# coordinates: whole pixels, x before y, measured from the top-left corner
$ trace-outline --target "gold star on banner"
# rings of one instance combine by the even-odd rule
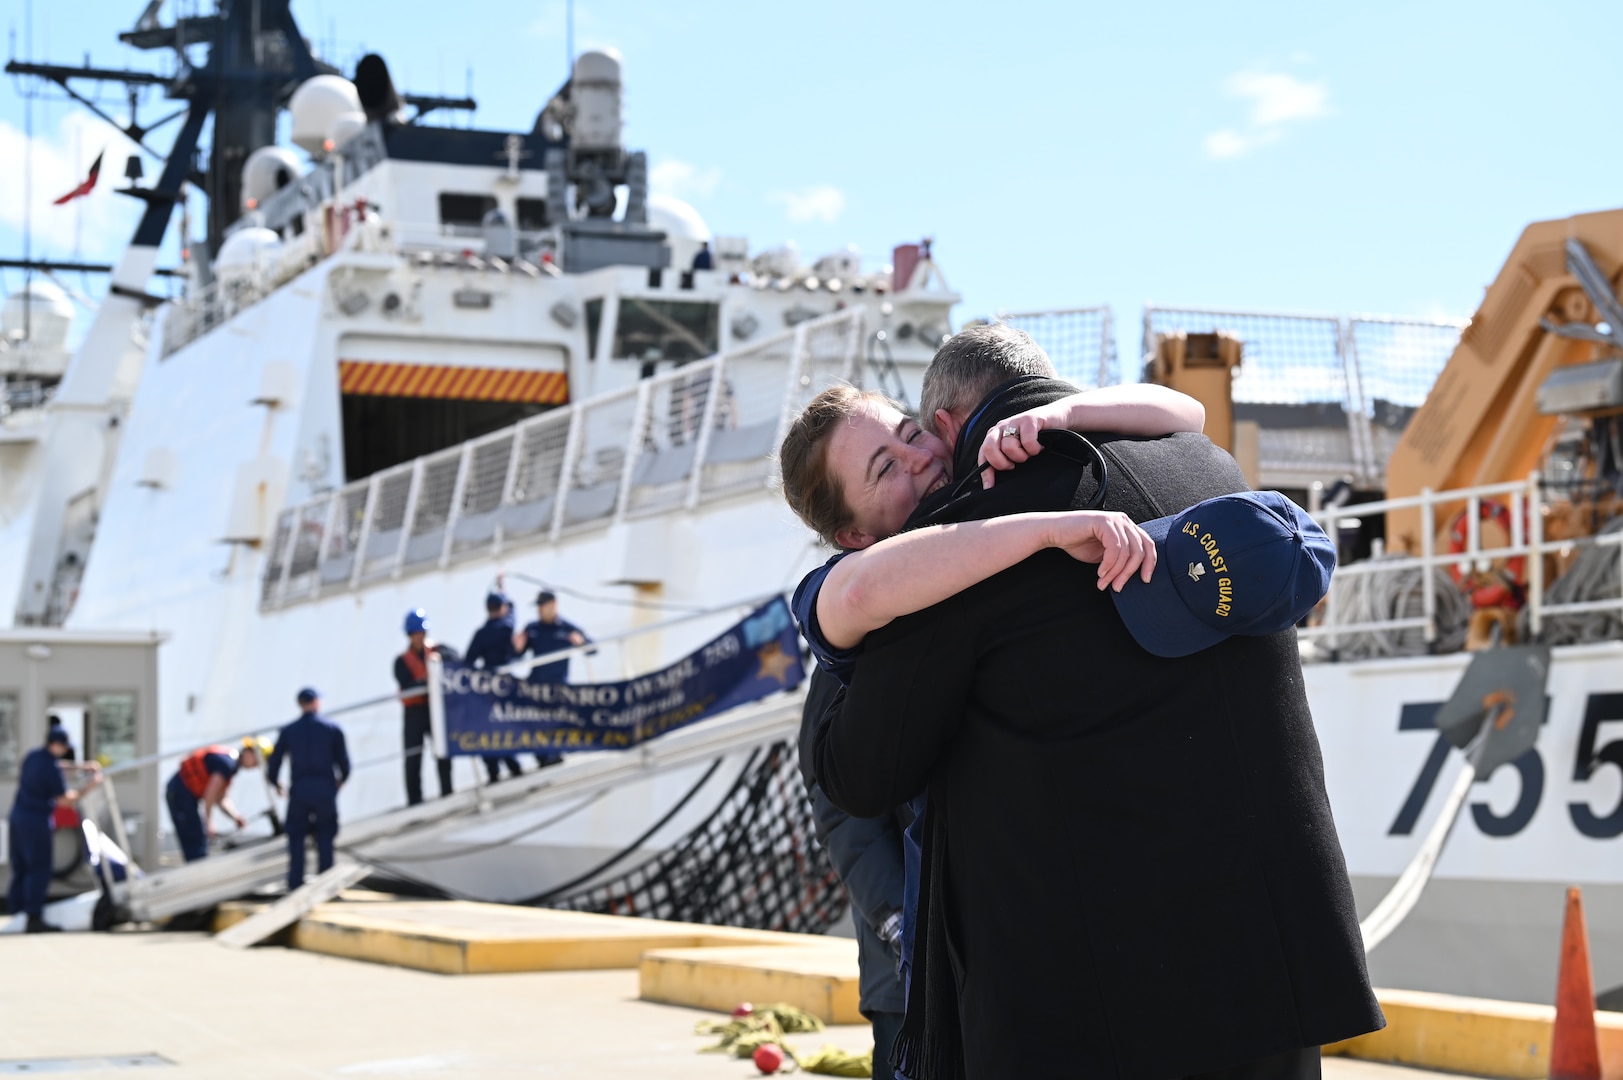
[[[770,678],[781,683],[788,683],[787,675],[794,662],[790,656],[785,653],[778,642],[772,642],[756,651],[760,662],[760,668],[757,674],[757,678]]]

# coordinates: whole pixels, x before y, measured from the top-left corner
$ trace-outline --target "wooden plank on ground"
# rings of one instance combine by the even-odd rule
[[[254,945],[301,918],[318,905],[334,899],[342,890],[357,883],[370,873],[370,868],[364,864],[347,860],[343,860],[263,910],[215,935],[214,941],[231,948],[242,949]]]

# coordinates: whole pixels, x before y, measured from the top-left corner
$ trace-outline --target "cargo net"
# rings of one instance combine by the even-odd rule
[[[576,888],[577,880],[522,903],[548,908],[797,933],[824,933],[844,917],[848,901],[835,871],[813,828],[811,807],[799,772],[797,751],[791,743],[779,743],[754,751],[730,790],[705,821],[668,848],[614,877]],[[702,788],[722,763],[718,760],[679,804],[611,863],[634,852]],[[594,879],[610,867],[607,863],[590,874]]]
[[[1111,309],[1105,306],[1087,308],[999,315],[998,321],[1026,332],[1046,351],[1060,378],[1084,389],[1118,384],[1121,380],[1113,333]]]

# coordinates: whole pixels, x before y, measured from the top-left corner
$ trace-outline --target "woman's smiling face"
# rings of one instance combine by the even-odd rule
[[[914,419],[878,401],[864,401],[850,419],[833,429],[826,452],[827,467],[838,482],[853,519],[850,525],[836,533],[836,540],[847,549],[861,549],[897,533],[924,497],[950,481],[950,450],[943,441],[923,429]]]

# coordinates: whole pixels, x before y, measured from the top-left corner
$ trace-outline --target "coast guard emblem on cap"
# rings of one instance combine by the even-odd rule
[[[1150,582],[1135,579],[1113,596],[1115,607],[1135,641],[1150,653],[1167,658],[1188,656],[1234,635],[1261,636],[1283,633],[1301,621],[1327,592],[1336,560],[1335,545],[1311,516],[1279,492],[1241,492],[1206,500],[1178,514],[1141,523],[1155,544],[1160,563]]]

